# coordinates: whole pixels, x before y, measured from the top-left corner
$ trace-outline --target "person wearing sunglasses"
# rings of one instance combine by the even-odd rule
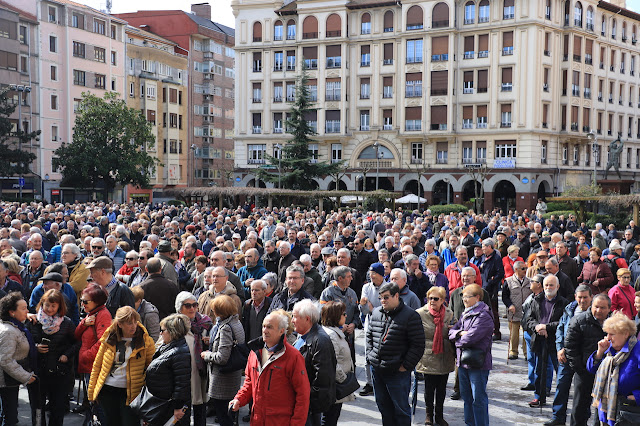
[[[441,426],[449,425],[443,418],[443,408],[447,383],[449,374],[454,371],[454,366],[455,355],[454,348],[448,338],[448,331],[453,323],[453,311],[444,305],[446,298],[446,291],[444,287],[434,286],[427,291],[427,304],[416,311],[421,317],[425,338],[425,351],[416,367],[416,372],[424,374],[425,378],[425,394],[426,416],[425,425],[433,425],[434,421]]]

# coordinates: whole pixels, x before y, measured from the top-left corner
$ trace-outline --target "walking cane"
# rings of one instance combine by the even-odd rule
[[[542,350],[542,357],[540,361],[541,365],[541,370],[539,374],[540,390],[540,411],[542,411],[542,405],[546,403],[546,397],[547,393],[546,384],[547,362],[548,356],[547,339],[548,338],[544,337]],[[541,338],[543,336],[538,335],[537,338]]]

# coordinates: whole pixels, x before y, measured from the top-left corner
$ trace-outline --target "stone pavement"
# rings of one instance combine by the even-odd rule
[[[541,409],[529,408],[528,403],[533,397],[533,392],[520,391],[520,387],[526,384],[527,364],[521,353],[518,360],[507,361],[507,351],[508,331],[506,318],[501,318],[502,341],[493,343],[493,369],[490,374],[488,385],[490,425],[501,426],[540,425],[551,418],[551,406],[553,395],[547,399],[547,405]],[[381,419],[373,395],[366,397],[358,396],[356,400],[343,406],[339,424],[359,426],[381,425]],[[451,426],[464,426],[463,402],[450,400],[449,395],[452,391],[454,374],[450,374],[444,410],[445,418]],[[363,350],[364,332],[360,330],[357,340],[357,376],[361,384],[365,382]],[[26,389],[20,391],[20,425],[31,425],[30,414]],[[425,417],[425,409],[422,383],[419,387],[418,403],[413,424],[423,424]],[[76,426],[82,425],[82,416],[75,414],[68,414],[65,418],[65,425]],[[207,425],[215,425],[212,418],[208,418]],[[241,411],[241,415],[245,415],[248,411],[245,406]],[[501,317],[504,313],[504,306],[500,304]],[[570,398],[569,407],[573,404]],[[240,421],[241,425],[249,425]]]

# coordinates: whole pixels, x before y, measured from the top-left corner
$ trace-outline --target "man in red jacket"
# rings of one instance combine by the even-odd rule
[[[250,424],[261,426],[280,426],[284,425],[299,426],[305,425],[310,403],[310,386],[305,365],[305,361],[299,351],[286,342],[286,330],[288,326],[288,318],[284,315],[275,312],[270,314],[264,319],[262,329],[262,337],[248,343],[251,350],[245,372],[245,380],[243,385],[229,405],[230,410],[237,411],[252,399],[253,403]]]

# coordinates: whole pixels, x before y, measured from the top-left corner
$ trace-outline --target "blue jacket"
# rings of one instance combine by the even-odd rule
[[[450,248],[446,248],[448,249],[443,250],[442,257],[444,262],[444,268],[445,268],[450,264],[456,262],[457,259],[454,252],[452,252]]]
[[[640,344],[636,344],[631,351],[629,356],[619,367],[618,394],[618,399],[621,396],[628,396],[633,394],[637,405],[640,401]],[[589,357],[586,366],[588,371],[592,374],[596,373],[600,365],[602,360],[596,362],[595,357],[596,351]],[[599,419],[610,426],[614,426],[615,421],[610,421],[606,419],[606,414],[602,409],[600,403],[598,409]],[[618,352],[611,347],[605,352],[605,356],[609,354],[614,355]],[[621,350],[628,351],[628,340]]]
[[[51,249],[47,258],[46,259],[49,264],[52,264],[60,261],[61,255],[61,251],[62,247],[58,244],[51,248]]]
[[[69,317],[76,326],[80,323],[79,310],[76,293],[69,284],[64,283],[61,290],[64,296],[67,307],[67,317]],[[31,297],[29,301],[29,310],[33,313],[35,313],[35,309],[44,293],[44,288],[42,282],[36,286],[31,294]]]
[[[564,348],[564,342],[570,321],[574,316],[577,305],[577,301],[574,300],[566,306],[563,314],[560,320],[556,330],[556,335],[555,339],[556,345],[556,350],[559,351]]]

